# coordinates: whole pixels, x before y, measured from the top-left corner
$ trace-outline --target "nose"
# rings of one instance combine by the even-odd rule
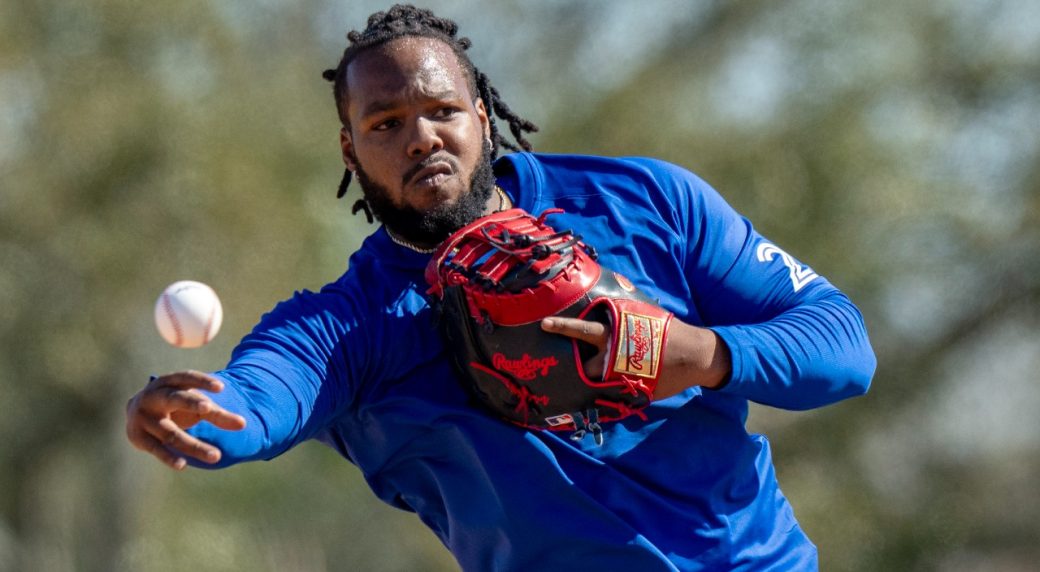
[[[442,149],[444,144],[436,128],[435,123],[425,118],[420,117],[416,120],[414,129],[409,143],[407,152],[410,157],[415,158],[424,157]]]

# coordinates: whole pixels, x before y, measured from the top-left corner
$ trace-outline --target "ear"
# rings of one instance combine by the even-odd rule
[[[490,139],[491,134],[489,117],[483,99],[477,96],[475,103],[476,112],[480,122],[484,139]]]
[[[340,131],[340,140],[343,160],[348,170],[352,172],[356,171],[357,165],[353,148],[352,138],[348,128],[344,126]]]

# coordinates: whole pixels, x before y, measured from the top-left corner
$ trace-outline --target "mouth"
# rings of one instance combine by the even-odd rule
[[[454,174],[454,169],[451,164],[445,161],[437,161],[421,169],[410,178],[409,183],[414,186],[419,187],[435,187],[441,184],[447,179]]]

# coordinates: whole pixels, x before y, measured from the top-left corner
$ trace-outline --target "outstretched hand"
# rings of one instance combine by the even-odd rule
[[[223,391],[223,382],[212,376],[198,371],[184,371],[166,375],[152,379],[147,386],[130,399],[127,405],[127,436],[133,446],[154,456],[172,469],[181,470],[187,466],[186,455],[210,464],[220,461],[221,450],[190,435],[185,430],[202,421],[207,421],[222,429],[231,430],[242,430],[246,423],[244,418],[221,407],[199,390],[218,392]]]

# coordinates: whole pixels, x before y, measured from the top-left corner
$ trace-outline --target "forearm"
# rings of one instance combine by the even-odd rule
[[[245,428],[238,431],[227,431],[208,423],[200,423],[188,430],[191,435],[218,448],[221,452],[220,460],[215,463],[202,462],[194,459],[188,459],[189,464],[198,468],[217,469],[264,457],[263,451],[268,440],[265,437],[265,424],[255,410],[251,407],[234,380],[225,375],[217,374],[214,376],[225,382],[225,390],[219,394],[207,394],[213,401],[223,408],[241,416],[245,421]]]
[[[261,368],[240,366],[236,369],[219,371],[213,374],[225,382],[225,391],[210,397],[223,408],[241,415],[247,422],[244,430],[231,432],[203,422],[189,430],[194,436],[219,448],[222,453],[220,461],[214,464],[191,463],[197,467],[215,469],[249,461],[270,459],[283,453],[305,437],[303,433],[305,414],[309,413],[308,404],[277,376]]]
[[[768,321],[758,324],[717,327],[713,329],[730,349],[732,369],[729,380],[721,391],[734,393],[763,404],[797,410],[818,407],[867,392],[876,364],[876,359],[868,339],[862,316],[853,304],[842,294],[835,291],[829,295],[788,310]]]

